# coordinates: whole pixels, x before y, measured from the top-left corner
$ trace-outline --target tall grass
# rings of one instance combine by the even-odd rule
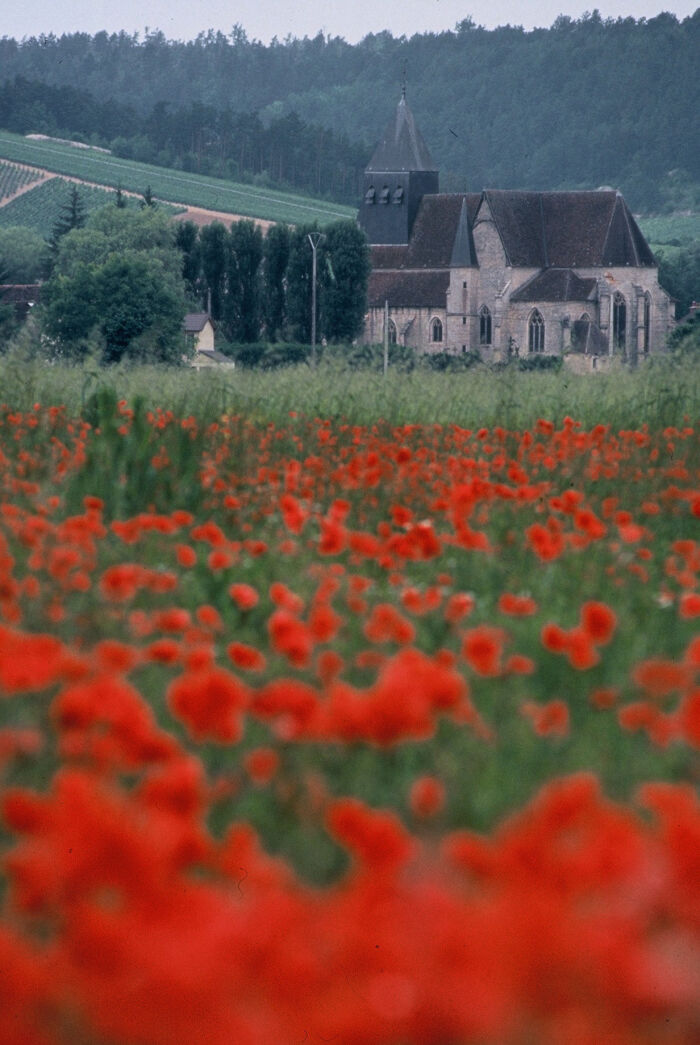
[[[111,387],[122,400],[142,397],[147,408],[158,407],[208,420],[227,413],[283,424],[292,411],[308,416],[342,419],[355,424],[370,424],[381,419],[393,424],[455,424],[466,427],[529,428],[540,416],[560,424],[567,415],[587,426],[603,423],[617,428],[662,427],[700,419],[700,370],[691,364],[681,365],[670,359],[655,360],[634,371],[621,368],[604,373],[579,375],[563,370],[559,373],[495,372],[479,367],[460,373],[439,373],[418,369],[411,372],[390,371],[386,377],[370,370],[353,370],[336,363],[322,363],[315,370],[305,364],[264,373],[240,368],[233,371],[138,366],[98,367],[91,363],[76,367],[25,359],[18,351],[0,357],[0,401],[15,409],[29,409],[35,401],[45,405],[64,404],[70,413],[81,412],[90,396],[101,387]]]

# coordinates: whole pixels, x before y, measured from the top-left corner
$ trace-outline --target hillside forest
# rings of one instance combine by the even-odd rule
[[[395,37],[389,32],[370,34],[356,45],[320,33],[314,38],[274,40],[268,45],[249,39],[239,25],[228,34],[208,30],[191,42],[168,40],[162,32],[43,35],[19,41],[0,39],[0,127],[17,132],[81,138],[127,157],[198,172],[280,185],[353,204],[357,200],[359,175],[396,104],[405,70],[410,103],[441,173],[443,191],[479,190],[484,187],[556,190],[611,185],[622,190],[635,213],[700,209],[700,158],[695,123],[700,103],[696,61],[700,45],[700,10],[682,21],[667,12],[650,19],[603,19],[597,11],[576,20],[561,15],[550,28],[527,31],[515,25],[486,31],[467,17],[451,31]]]

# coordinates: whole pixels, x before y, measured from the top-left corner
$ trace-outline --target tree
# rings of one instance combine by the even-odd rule
[[[309,344],[311,337],[311,316],[312,250],[308,234],[319,232],[318,224],[311,225],[297,225],[290,234],[287,273],[287,305],[288,333],[292,340]],[[318,264],[319,273],[322,266]]]
[[[283,335],[286,319],[286,274],[289,257],[290,241],[290,231],[288,225],[271,225],[268,230],[263,244],[263,263],[262,267],[263,279],[264,322],[267,340],[274,342]]]
[[[23,284],[35,283],[45,278],[50,267],[50,251],[45,241],[37,231],[26,227],[8,227],[0,230],[0,282]]]
[[[232,342],[249,343],[259,340],[261,321],[261,295],[260,268],[263,255],[263,242],[261,228],[250,220],[241,220],[232,225],[229,235],[229,247],[227,271],[227,286],[223,311],[226,335]]]
[[[683,318],[688,312],[692,303],[700,299],[700,244],[696,243],[668,254],[659,250],[657,256],[660,284],[676,302],[676,318]]]
[[[221,320],[227,263],[227,234],[225,226],[219,222],[215,222],[201,229],[200,236],[202,267],[205,293],[210,296],[211,304],[210,309],[213,320]]]
[[[186,221],[177,223],[175,241],[183,256],[183,278],[189,295],[194,299],[198,297],[200,292],[200,280],[202,260],[201,247],[198,229],[194,222]]]
[[[104,362],[117,362],[126,357],[146,359],[150,362],[176,362],[181,349],[180,338],[183,311],[182,306],[182,287],[178,287],[172,273],[166,273],[154,259],[137,253],[125,255],[114,253],[96,274],[96,292],[99,311],[99,329],[105,340]]]
[[[118,183],[115,196],[115,206],[119,209],[125,209],[127,206],[127,199],[123,191],[120,183]]]
[[[328,340],[350,342],[361,333],[367,306],[367,289],[370,270],[370,254],[365,234],[354,221],[338,221],[326,227],[323,247],[326,263],[322,277],[321,314],[321,326],[323,334]]]
[[[70,187],[68,199],[61,207],[60,215],[53,228],[50,241],[52,250],[57,253],[61,239],[74,229],[82,227],[85,223],[86,217],[85,206],[76,184]]]
[[[102,341],[104,362],[114,362],[123,358],[146,359],[156,362],[179,362],[182,354],[182,321],[185,311],[182,256],[175,244],[175,232],[167,218],[153,211],[123,210],[110,206],[91,216],[85,228],[75,230],[62,238],[53,275],[46,285],[42,310],[44,332],[60,353],[79,359],[85,352],[90,338],[95,332]]]
[[[157,205],[156,200],[152,192],[150,184],[149,184],[142,195],[141,206],[143,208],[155,208]]]

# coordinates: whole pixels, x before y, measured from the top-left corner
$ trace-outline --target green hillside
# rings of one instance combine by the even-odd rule
[[[96,150],[80,149],[56,142],[30,140],[0,129],[0,159],[33,165],[56,173],[84,179],[113,189],[120,185],[124,190],[142,193],[149,185],[156,198],[179,204],[274,221],[293,223],[316,221],[322,224],[354,216],[354,209],[341,205],[181,171],[166,169],[116,157]]]
[[[0,207],[0,228],[16,227],[21,226],[33,229],[48,240],[55,225],[58,220],[67,201],[72,183],[59,176],[43,182]],[[114,200],[115,194],[114,190],[81,184],[79,188],[81,200],[87,213],[101,208]],[[137,198],[126,196],[127,206],[136,207],[141,203]],[[174,214],[183,209],[165,204],[159,205]]]

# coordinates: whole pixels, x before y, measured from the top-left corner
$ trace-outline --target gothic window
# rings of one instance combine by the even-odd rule
[[[540,353],[544,352],[545,340],[545,326],[543,318],[539,311],[536,308],[531,315],[528,327],[528,337],[529,351],[532,353]]]
[[[490,311],[487,306],[483,306],[479,312],[480,345],[492,345],[492,319]]]
[[[613,348],[624,351],[626,343],[626,306],[625,299],[620,292],[616,292],[613,299]]]
[[[397,328],[395,323],[393,320],[389,320],[388,329],[388,338],[389,344],[397,344]]]
[[[651,309],[651,298],[648,292],[644,294],[643,311],[643,353],[648,355],[650,347],[650,331]]]
[[[441,320],[437,317],[432,320],[430,329],[431,333],[431,341],[434,343],[441,343],[443,339],[443,326]]]
[[[390,191],[388,186],[384,185],[380,193],[379,200],[379,204],[388,204],[390,200]]]
[[[393,204],[399,205],[403,202],[404,192],[403,187],[399,185],[395,189],[392,196],[392,200]]]
[[[374,204],[376,199],[376,192],[374,186],[370,186],[367,190],[365,196],[365,204]]]

